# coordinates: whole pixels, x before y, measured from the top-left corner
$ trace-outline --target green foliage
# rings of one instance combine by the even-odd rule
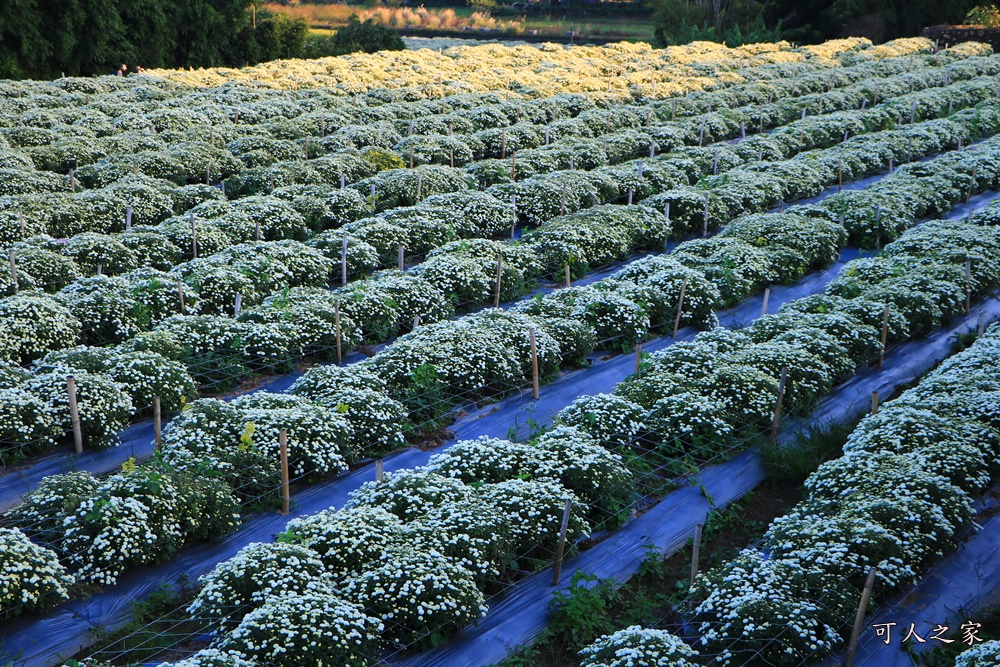
[[[406,166],[403,160],[399,157],[391,152],[374,148],[368,148],[362,155],[363,159],[374,166],[378,172],[391,169],[400,169]]]
[[[617,598],[617,588],[612,580],[601,581],[594,575],[578,571],[573,574],[568,588],[556,591],[550,604],[551,614],[550,632],[561,637],[575,650],[581,649],[598,637],[613,632],[617,627],[616,621],[608,611]]]
[[[800,434],[794,444],[784,444],[772,442],[766,438],[761,438],[758,444],[762,460],[771,478],[796,482],[802,482],[824,462],[841,455],[844,443],[856,424],[852,422],[847,424],[839,424],[815,428],[804,434]]]
[[[964,24],[969,25],[980,25],[987,28],[1000,28],[1000,10],[994,5],[980,5],[970,10],[965,17]]]
[[[35,0],[5,0],[0,8],[0,78],[53,78],[61,76],[112,74],[122,62],[131,67],[178,67],[237,66],[301,55],[308,30],[307,22],[263,10],[252,12],[247,0],[136,0],[126,3],[117,3],[110,0],[57,0],[50,2]]]
[[[347,25],[337,30],[335,34],[329,37],[309,37],[303,46],[302,57],[313,58],[341,55],[356,52],[371,53],[382,50],[405,50],[405,46],[400,37],[392,30],[370,19],[362,22],[352,14]]]

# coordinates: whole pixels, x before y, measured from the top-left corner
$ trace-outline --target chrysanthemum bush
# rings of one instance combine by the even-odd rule
[[[285,542],[302,545],[311,549],[324,564],[327,572],[337,581],[360,575],[372,563],[380,559],[390,547],[401,542],[404,523],[400,518],[376,506],[361,506],[337,511],[330,509],[290,521],[280,539]]]
[[[453,632],[479,620],[487,611],[483,594],[477,587],[472,573],[440,552],[401,547],[387,552],[383,558],[357,577],[348,581],[343,587],[344,594],[357,602],[370,614],[380,619],[384,626],[383,637],[402,647],[431,647],[444,642]]]
[[[625,398],[610,394],[599,394],[591,396],[585,396],[576,400],[569,406],[561,410],[556,417],[556,423],[569,426],[574,426],[591,435],[606,447],[615,448],[631,443],[635,437],[646,429],[643,419],[644,412],[641,406]]]
[[[240,654],[234,651],[224,651],[213,648],[202,649],[190,656],[173,663],[161,663],[160,667],[251,667],[253,663]]]
[[[1000,448],[1000,435],[993,426],[993,409],[980,399],[993,394],[992,364],[978,362],[989,357],[996,344],[998,330],[993,327],[969,349],[952,358],[903,395],[863,421],[849,439],[844,456],[824,464],[806,480],[806,498],[788,514],[772,522],[760,551],[750,550],[697,581],[693,599],[695,619],[701,621],[702,641],[727,664],[741,664],[743,654],[752,650],[780,665],[819,655],[843,641],[842,627],[853,610],[840,602],[838,582],[846,582],[847,590],[855,592],[873,565],[883,586],[897,590],[910,584],[922,568],[940,558],[954,544],[961,529],[973,520],[973,501],[988,482],[988,472]]]
[[[356,457],[352,442],[353,431],[350,423],[342,412],[319,405],[305,398],[286,394],[257,393],[238,398],[232,404],[243,422],[252,425],[250,441],[264,456],[275,460],[279,460],[279,431],[286,429],[289,465],[292,472],[296,477],[314,474],[325,476],[345,471],[349,462]]]
[[[0,389],[0,465],[9,466],[33,454],[45,452],[53,446],[62,433],[56,426],[52,407],[21,388],[12,387]]]
[[[237,627],[226,635],[219,644],[221,649],[234,651],[250,660],[252,664],[278,664],[286,661],[299,665],[337,664],[346,667],[368,667],[376,662],[380,646],[378,632],[383,628],[382,623],[357,604],[330,592],[306,592],[299,594],[288,594],[269,597],[263,604],[246,615]]]
[[[72,427],[66,376],[73,375],[76,387],[77,405],[81,429],[86,445],[93,447],[106,447],[113,443],[119,431],[128,425],[133,409],[132,401],[121,384],[102,374],[82,371],[67,372],[54,371],[33,376],[22,385],[23,390],[32,394],[46,406],[46,412],[51,415],[56,429],[62,433],[70,433]]]
[[[997,664],[1000,659],[1000,640],[992,640],[978,644],[963,651],[956,659],[955,667],[986,667]]]
[[[583,659],[579,667],[694,667],[699,654],[679,638],[664,630],[646,629],[636,626],[631,626],[612,634],[603,636],[579,652]]]
[[[243,548],[234,556],[218,565],[200,580],[201,590],[186,610],[191,614],[230,629],[252,610],[260,607],[273,597],[285,594],[327,593],[331,591],[323,562],[315,552],[304,546],[282,542],[268,543],[253,543]]]
[[[18,528],[0,528],[0,618],[7,619],[25,613],[43,613],[69,597],[68,588],[74,583],[74,579],[59,562],[56,552],[34,544]]]
[[[74,345],[81,332],[81,324],[68,310],[52,298],[41,294],[24,293],[9,297],[0,300],[0,333],[9,342],[0,349],[0,353],[9,350],[9,360],[21,363],[27,363],[42,356],[49,351]]]

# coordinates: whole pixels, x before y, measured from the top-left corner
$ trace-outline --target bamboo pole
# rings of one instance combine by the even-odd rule
[[[890,307],[888,304],[884,307],[880,340],[880,350],[878,366],[879,370],[883,367],[885,350],[887,339],[888,322],[889,320]]]
[[[846,657],[844,663],[844,667],[852,667],[854,660],[867,606],[872,593],[876,574],[876,567],[870,567],[864,587],[854,623]]]
[[[529,331],[529,340],[532,368],[532,377],[533,397],[537,400],[540,395],[538,362],[536,338],[536,330],[532,327]]]
[[[783,367],[781,373],[772,424],[770,438],[772,443],[776,442],[777,433],[781,412],[781,408],[783,400],[787,378],[787,367]]]
[[[679,292],[679,296],[672,337],[676,338],[681,318],[684,298],[685,291],[688,283],[688,277],[686,276],[683,281]]]
[[[335,325],[336,348],[337,356],[337,361],[338,365],[342,365],[342,335],[340,311],[340,302],[338,298],[334,303]]]
[[[153,396],[154,420],[154,443],[156,451],[160,449],[162,442],[162,423],[161,400],[159,396]]]
[[[74,441],[74,451],[81,454],[83,450],[83,444],[82,431],[77,399],[77,393],[74,375],[69,375],[67,378],[67,387],[68,401],[71,419],[71,425]]]
[[[287,437],[287,431],[283,427],[279,432],[279,442],[282,486],[281,490],[282,504],[281,514],[286,515],[290,513],[289,464],[288,460]]]
[[[560,580],[564,556],[565,545],[572,506],[572,501],[566,498],[561,525],[553,576],[553,586],[557,586]]]
[[[703,524],[700,523],[695,526],[695,530],[692,553],[692,560],[690,578],[690,584],[693,585],[695,581],[699,567],[700,544],[701,544],[703,532]]]

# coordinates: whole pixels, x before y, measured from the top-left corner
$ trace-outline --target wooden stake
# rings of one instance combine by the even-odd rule
[[[340,310],[340,300],[336,300],[334,305],[335,323],[335,333],[336,341],[337,361],[338,365],[342,365],[342,336]]]
[[[376,198],[375,185],[373,182],[370,186],[370,200],[372,211],[375,211],[376,205]]]
[[[703,230],[703,236],[706,237],[708,236],[709,221],[709,197],[706,193],[704,200]]]
[[[877,414],[879,405],[879,391],[873,391],[871,397],[871,414],[873,415]]]
[[[557,586],[560,581],[564,555],[565,545],[572,506],[572,500],[566,499],[561,525],[553,576],[553,586]]]
[[[153,410],[154,432],[154,443],[156,451],[160,449],[162,442],[162,424],[161,401],[160,396],[153,396]]]
[[[640,370],[642,354],[642,343],[641,341],[636,344],[635,353],[635,374],[638,375]]]
[[[502,274],[503,265],[502,256],[502,251],[498,255],[497,267],[496,288],[494,302],[494,307],[499,309],[500,298],[501,294]]]
[[[971,305],[971,292],[972,288],[971,277],[971,259],[967,259],[965,265],[966,298],[965,301],[965,311],[967,315],[970,313]]]
[[[413,170],[414,164],[414,147],[411,145],[409,148],[409,168]]]
[[[125,227],[126,231],[130,231],[132,227],[133,210],[131,206],[126,207]]]
[[[838,159],[838,192],[843,190],[843,158]]]
[[[863,590],[856,617],[854,623],[846,657],[844,663],[844,667],[852,667],[854,660],[867,606],[870,599],[875,581],[876,571],[876,567],[870,567],[868,574]]]
[[[398,268],[400,271],[404,270],[405,263],[404,262],[404,249],[403,245],[398,245]]]
[[[683,303],[685,291],[688,283],[688,277],[686,276],[683,281],[679,292],[679,296],[672,337],[676,338],[682,313]]]
[[[767,310],[770,292],[770,288],[766,288],[764,294],[761,313],[761,317],[767,314]]]
[[[81,454],[83,450],[83,443],[81,423],[79,414],[75,381],[74,376],[70,375],[67,378],[67,387],[69,407],[71,419],[71,424],[74,440],[74,451]]]
[[[698,572],[699,566],[700,544],[702,539],[703,529],[703,524],[700,523],[695,526],[695,530],[692,553],[692,561],[690,579],[691,586],[694,584]]]
[[[242,302],[242,296],[239,292],[235,295],[234,308],[234,313],[233,317],[236,318],[240,314]]]
[[[563,185],[561,191],[561,196],[560,215],[565,215],[566,211],[566,187],[567,186]],[[631,203],[631,196],[630,197],[629,203]],[[631,190],[629,194],[631,195]]]
[[[347,284],[347,275],[348,271],[347,264],[348,240],[347,236],[344,236],[342,240],[341,267],[342,286]]]
[[[281,491],[282,505],[281,514],[286,515],[290,513],[289,468],[287,442],[287,430],[283,428],[279,430],[279,441],[282,487]]]
[[[180,313],[184,315],[186,311],[185,307],[185,303],[183,287],[183,283],[181,280],[177,280],[177,288],[179,297]]]
[[[377,460],[375,463],[375,476],[377,484],[382,484],[384,481],[384,460]]]
[[[423,174],[418,174],[417,186],[417,190],[416,197],[417,201],[421,200]]]
[[[454,149],[450,147],[449,152],[449,163],[450,167],[454,168]]]
[[[507,144],[506,137],[506,128],[501,129],[501,159],[506,159],[506,148]]]
[[[627,195],[627,204],[631,206],[633,202],[633,194],[634,192],[632,188],[629,188]]]
[[[420,324],[420,316],[421,315],[418,314],[414,315],[414,318],[412,330],[416,330],[416,328],[418,328]]]
[[[198,255],[197,234],[195,216],[193,212],[189,216],[191,229],[192,243],[192,250],[193,258],[197,259]]]
[[[985,326],[985,322],[984,313],[980,312],[978,316],[977,329],[977,337],[982,337],[984,332]]]
[[[341,173],[340,176],[340,188],[342,191],[345,187],[346,183],[346,178],[345,174]]]
[[[259,243],[262,240],[261,227],[259,219],[255,221],[255,241]]]
[[[770,439],[773,444],[776,440],[778,427],[780,419],[781,409],[787,378],[787,367],[782,367],[775,407],[771,430]]]
[[[968,190],[965,202],[967,206],[970,201],[974,191],[976,175],[978,167],[978,165],[974,165]]]
[[[536,330],[532,327],[529,331],[529,341],[532,364],[532,375],[533,395],[534,399],[538,399],[540,394],[539,389],[539,376],[537,350],[536,337]]]
[[[11,280],[13,293],[17,294],[19,290],[15,253],[14,248],[12,247],[8,249],[9,265],[10,276]]]
[[[883,366],[885,350],[887,339],[887,332],[890,310],[890,306],[887,304],[884,309],[880,341],[881,342],[878,367],[880,370]]]

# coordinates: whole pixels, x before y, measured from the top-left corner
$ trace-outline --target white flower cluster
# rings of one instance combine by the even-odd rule
[[[956,659],[955,667],[988,667],[997,663],[1000,659],[1000,640],[987,641],[963,651]]]
[[[7,619],[25,613],[38,613],[46,611],[69,597],[67,588],[74,583],[74,579],[59,562],[55,552],[33,544],[18,528],[0,528],[0,618]]]
[[[580,667],[693,667],[698,664],[695,660],[699,654],[679,638],[663,630],[645,629],[638,626],[631,626],[610,635],[604,635],[582,650],[580,654],[583,658]]]

